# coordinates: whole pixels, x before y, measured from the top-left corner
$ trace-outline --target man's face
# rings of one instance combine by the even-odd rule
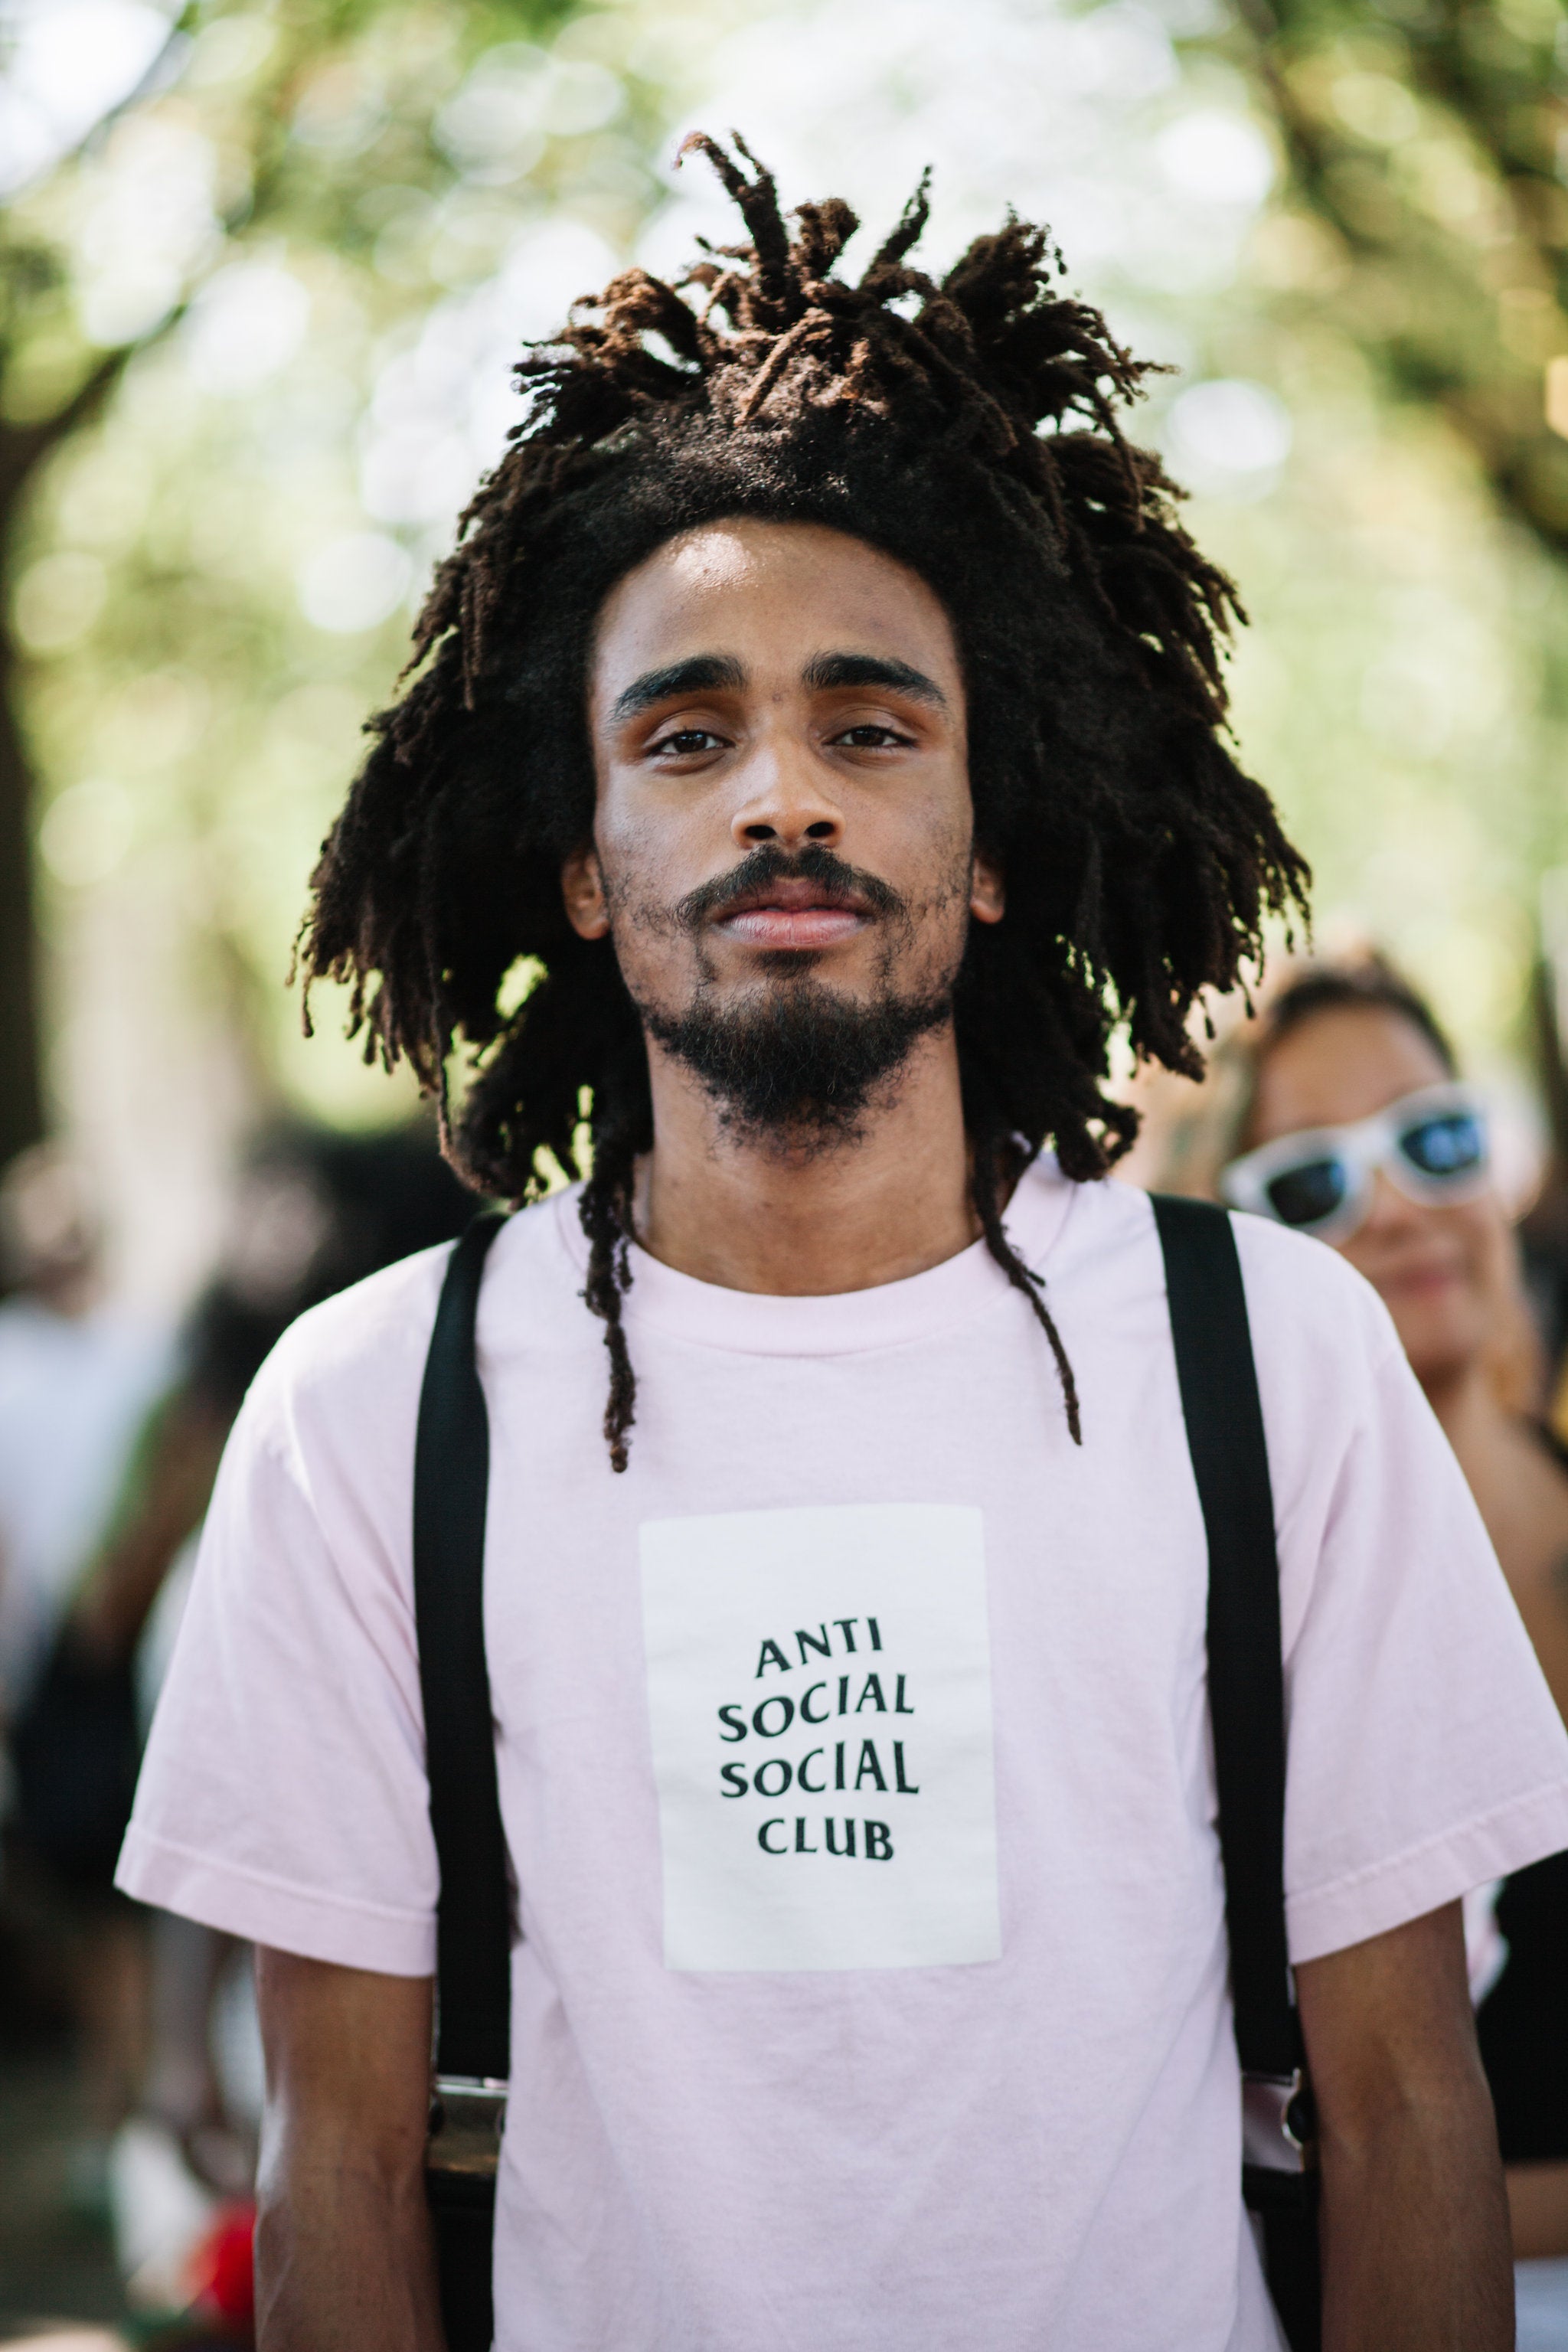
[[[973,856],[963,681],[952,629],[937,598],[920,578],[868,544],[818,526],[736,520],[705,526],[668,543],[616,585],[601,612],[591,669],[588,712],[598,793],[593,840],[564,868],[567,913],[583,937],[612,935],[626,983],[653,1039],[691,1067],[744,1125],[848,1127],[877,1085],[902,1065],[916,1036],[945,1025],[971,916],[996,921],[1003,911],[998,877]]]

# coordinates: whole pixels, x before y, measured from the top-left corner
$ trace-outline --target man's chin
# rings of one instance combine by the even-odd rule
[[[705,982],[697,999],[686,1008],[686,1017],[698,1010],[723,1021],[767,1020],[782,1003],[800,1010],[795,1017],[819,1016],[826,1021],[870,1016],[885,999],[886,992],[844,971],[842,961],[822,950],[768,950],[747,957],[745,970],[727,975],[716,973]]]
[[[755,949],[749,959],[754,972],[773,982],[787,985],[807,978],[818,978],[831,971],[836,960],[829,950],[821,947],[777,948]],[[743,991],[747,983],[742,980],[735,984]],[[841,982],[837,992],[844,992]]]
[[[677,1016],[643,1007],[642,1017],[650,1038],[699,1079],[728,1129],[745,1139],[795,1156],[858,1139],[868,1112],[890,1098],[917,1044],[952,1019],[951,987],[921,998],[860,995],[799,969],[800,958],[789,955],[790,974],[752,980],[732,989],[710,984]]]

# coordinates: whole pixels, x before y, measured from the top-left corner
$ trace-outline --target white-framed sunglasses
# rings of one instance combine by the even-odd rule
[[[1477,1096],[1461,1084],[1445,1084],[1409,1094],[1360,1122],[1297,1132],[1276,1139],[1232,1161],[1220,1174],[1219,1190],[1229,1206],[1260,1214],[1328,1242],[1347,1239],[1363,1221],[1370,1205],[1374,1173],[1381,1169],[1413,1202],[1447,1205],[1478,1197],[1489,1181],[1489,1162],[1486,1114]]]

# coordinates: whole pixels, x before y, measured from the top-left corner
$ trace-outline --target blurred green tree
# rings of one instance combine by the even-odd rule
[[[1501,510],[1561,567],[1568,551],[1568,15],[1552,0],[1237,0],[1217,43],[1239,61],[1276,122],[1288,166],[1287,203],[1268,225],[1261,258],[1284,316],[1331,318],[1360,345],[1393,405],[1439,416],[1471,455]],[[1547,858],[1562,855],[1561,749],[1568,724],[1568,640],[1562,593],[1541,598],[1536,624],[1537,721],[1550,766],[1542,777],[1537,844]],[[1568,1077],[1537,972],[1531,1017],[1521,1003],[1560,1168],[1568,1164]]]
[[[1395,396],[1438,407],[1475,451],[1501,504],[1560,557],[1568,552],[1568,20],[1558,0],[1386,0],[1375,9],[1351,0],[1237,0],[1237,36],[1280,129],[1298,199],[1321,235],[1296,241],[1298,289],[1303,300],[1331,299],[1338,318],[1375,358]],[[1291,277],[1289,238],[1277,240],[1283,279]]]
[[[93,780],[104,732],[142,731],[157,779],[140,790],[134,822],[157,828],[156,795],[185,762],[206,781],[179,817],[198,835],[216,818],[212,779],[254,738],[263,706],[317,678],[290,640],[296,569],[312,503],[343,525],[304,591],[330,674],[404,601],[428,522],[449,523],[462,488],[451,452],[436,495],[384,483],[379,534],[345,500],[363,411],[401,328],[494,275],[521,221],[552,203],[621,244],[653,200],[649,88],[610,68],[602,20],[574,45],[574,0],[198,0],[162,21],[136,86],[0,204],[0,541],[13,590],[13,626],[0,651],[0,1163],[40,1131],[49,1113],[39,1005],[39,882],[31,850],[42,814],[66,885],[104,870],[127,824],[121,780]],[[28,33],[39,8],[0,17],[0,98],[20,120]],[[325,361],[303,387],[288,374],[307,322]],[[221,944],[236,927],[221,889],[207,892],[208,928]],[[273,547],[279,507],[295,509],[298,546]],[[228,938],[230,974],[255,961],[244,939]],[[336,750],[352,754],[353,725],[337,724]]]

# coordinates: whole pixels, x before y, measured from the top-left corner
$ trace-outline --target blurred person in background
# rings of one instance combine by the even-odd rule
[[[107,1290],[100,1217],[86,1174],[61,1146],[46,1143],[13,1160],[0,1186],[0,1732],[9,1732],[30,1712],[71,1592],[109,1516],[146,1412],[170,1377],[172,1333],[120,1307]],[[19,1853],[13,1822],[5,1903],[11,1923],[47,1974],[63,1973],[80,2038],[85,2131],[73,2171],[73,2191],[85,2207],[100,2203],[107,2141],[133,2094],[142,2053],[143,1960],[132,1907],[106,1888],[85,1892],[71,1873],[42,1873]]]
[[[172,1336],[154,1322],[129,1315],[107,1296],[99,1220],[83,1171],[61,1148],[42,1144],[14,1160],[0,1181],[0,1717],[13,1717],[36,1675],[87,1551],[99,1536],[124,1468],[127,1453],[153,1398],[169,1377]]]
[[[127,1675],[134,1690],[138,1747],[174,1641],[199,1531],[225,1441],[256,1370],[299,1313],[382,1266],[456,1234],[473,1203],[439,1156],[432,1129],[425,1123],[356,1138],[291,1125],[262,1139],[240,1172],[217,1270],[187,1319],[176,1376],[146,1416],[121,1508],[73,1601],[66,1633],[70,1649],[105,1675]],[[249,2195],[260,2080],[244,1950],[234,1939],[164,1912],[152,1915],[151,2049],[137,2109],[118,2133],[110,2161],[110,2200],[119,2255],[137,2306],[163,2313],[184,2307],[193,2261],[232,2200]],[[129,1811],[129,1788],[112,1790],[116,1848]]]
[[[247,2086],[249,1998],[242,1948],[228,1937],[132,1904],[110,1885],[147,1721],[183,1606],[185,1575],[226,1434],[256,1370],[299,1312],[382,1265],[455,1234],[473,1204],[441,1160],[427,1121],[390,1132],[353,1138],[294,1124],[263,1138],[240,1171],[217,1268],[177,1335],[143,1332],[102,1304],[97,1230],[79,1173],[55,1150],[26,1154],[0,1194],[15,1297],[0,1307],[0,1558],[9,1572],[0,1591],[0,1670],[13,1762],[13,1906],[36,1951],[68,1946],[89,2126],[77,2167],[80,2201],[110,2211],[121,2263],[142,2308],[179,2309],[204,2234],[250,2185],[258,2088]]]
[[[1524,1304],[1517,1245],[1489,1171],[1485,1115],[1478,1097],[1459,1082],[1454,1053],[1429,1007],[1384,961],[1369,959],[1306,968],[1274,998],[1258,1027],[1232,1039],[1217,1085],[1218,1139],[1203,1157],[1226,1160],[1214,1188],[1231,1203],[1322,1238],[1355,1266],[1382,1296],[1410,1362],[1463,1468],[1560,1710],[1568,1716],[1568,1456],[1541,1422],[1541,1356]],[[1479,2028],[1506,2158],[1516,2256],[1568,2258],[1568,1854],[1555,1855],[1505,1881],[1496,1908],[1509,1958],[1479,2011]],[[1550,2284],[1562,2299],[1561,2332],[1520,2341],[1568,2345],[1568,2264]],[[1521,2328],[1548,2281],[1529,2272],[1521,2280]]]
[[[456,1234],[473,1204],[439,1157],[432,1130],[420,1121],[411,1128],[355,1138],[293,1125],[262,1140],[241,1172],[216,1272],[187,1321],[177,1377],[146,1420],[133,1489],[72,1604],[72,1638],[81,1650],[104,1660],[132,1656],[171,1569],[201,1523],[226,1434],[257,1369],[297,1315],[380,1267]]]
[[[1546,1423],[1558,1441],[1568,1448],[1568,1060],[1561,1007],[1568,1006],[1568,974],[1563,956],[1544,940],[1534,975],[1532,1007],[1536,1066],[1547,1125],[1548,1151],[1539,1187],[1519,1226],[1527,1289],[1546,1353]]]

